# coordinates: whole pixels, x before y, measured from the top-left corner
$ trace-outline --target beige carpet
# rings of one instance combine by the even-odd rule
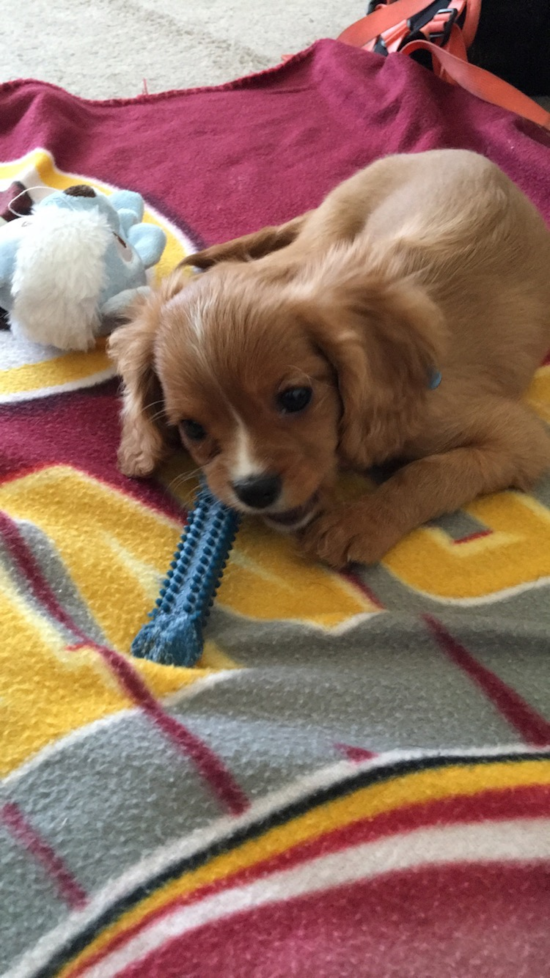
[[[17,4],[9,4],[4,0],[7,16],[2,17],[0,29],[1,62],[0,81],[29,76],[54,83],[84,97],[105,98],[140,94],[145,78],[150,91],[221,83],[278,63],[283,54],[300,50],[321,37],[334,37],[351,22],[363,15],[366,0],[170,0],[22,0]]]

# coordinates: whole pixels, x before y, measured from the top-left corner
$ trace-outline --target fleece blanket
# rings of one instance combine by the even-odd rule
[[[117,472],[118,388],[101,343],[91,353],[67,355],[22,344],[5,331],[0,334],[0,630],[2,798],[0,808],[0,970],[10,978],[131,976],[301,978],[543,978],[550,954],[550,657],[549,652],[550,480],[529,496],[511,492],[479,500],[465,510],[415,532],[375,568],[341,575],[301,560],[291,541],[251,522],[241,527],[209,626],[204,656],[193,671],[131,659],[129,645],[150,609],[179,535],[193,484],[184,457],[168,464],[156,480],[138,483]],[[408,59],[381,58],[326,40],[277,69],[218,89],[173,92],[124,102],[90,103],[36,81],[17,82],[0,87],[0,206],[7,221],[14,192],[79,183],[135,189],[147,200],[146,219],[162,225],[170,239],[159,275],[193,248],[289,218],[315,205],[335,183],[385,153],[445,146],[467,147],[489,155],[520,185],[550,220],[550,135],[445,83]],[[550,420],[550,366],[542,365],[527,396],[534,409]]]

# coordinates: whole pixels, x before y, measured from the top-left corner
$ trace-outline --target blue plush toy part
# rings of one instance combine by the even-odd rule
[[[1,228],[0,243],[0,309],[11,310],[13,303],[12,284],[15,268],[16,256],[23,237],[25,233],[23,218],[5,223]]]
[[[137,657],[146,658],[161,664],[191,667],[199,660],[203,650],[203,633],[240,521],[240,515],[219,502],[205,485],[200,491],[195,504],[189,515],[187,523],[157,600],[156,607],[150,614],[151,621],[142,628],[132,644],[132,653]]]
[[[166,244],[166,234],[156,225],[142,223],[144,212],[144,201],[140,194],[130,191],[117,191],[110,195],[94,190],[94,195],[56,192],[46,197],[34,207],[33,214],[52,207],[73,212],[98,212],[103,215],[113,233],[104,256],[106,274],[104,285],[98,298],[100,315],[114,317],[128,306],[134,295],[142,291],[146,284],[146,269],[155,265],[159,260]]]
[[[124,317],[136,296],[149,291],[146,271],[159,261],[166,243],[166,235],[160,227],[144,221],[144,201],[140,194],[130,191],[117,191],[108,195],[85,184],[50,193],[34,206],[31,213],[0,226],[0,307],[7,312],[12,331],[25,339],[65,349],[88,349],[93,345],[98,334],[110,329],[116,320]]]

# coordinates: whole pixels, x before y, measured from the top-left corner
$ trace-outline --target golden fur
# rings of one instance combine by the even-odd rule
[[[415,526],[467,504],[478,495],[508,488],[528,489],[550,465],[550,440],[543,425],[520,400],[550,344],[550,233],[533,205],[493,163],[467,151],[443,150],[381,159],[336,188],[317,209],[284,225],[207,249],[186,262],[209,271],[192,279],[180,268],[139,309],[133,322],[114,333],[109,345],[125,385],[120,465],[128,475],[148,476],[172,448],[169,433],[185,419],[193,419],[205,430],[203,441],[182,438],[213,490],[224,502],[251,511],[235,497],[236,479],[270,472],[281,476],[281,494],[261,514],[283,523],[291,510],[304,551],[339,568],[351,561],[374,563]],[[379,489],[341,507],[332,502],[331,488],[339,466],[362,470],[390,459],[405,462]],[[277,398],[282,390],[305,386],[312,389],[311,404],[300,413],[282,413]],[[443,374],[440,387],[429,390],[429,379],[435,370]]]

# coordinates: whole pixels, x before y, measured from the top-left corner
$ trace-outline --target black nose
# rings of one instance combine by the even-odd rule
[[[271,505],[276,501],[280,494],[282,486],[282,482],[280,476],[276,474],[265,474],[258,476],[237,481],[232,484],[234,492],[239,500],[246,505],[252,508],[261,510]]]

